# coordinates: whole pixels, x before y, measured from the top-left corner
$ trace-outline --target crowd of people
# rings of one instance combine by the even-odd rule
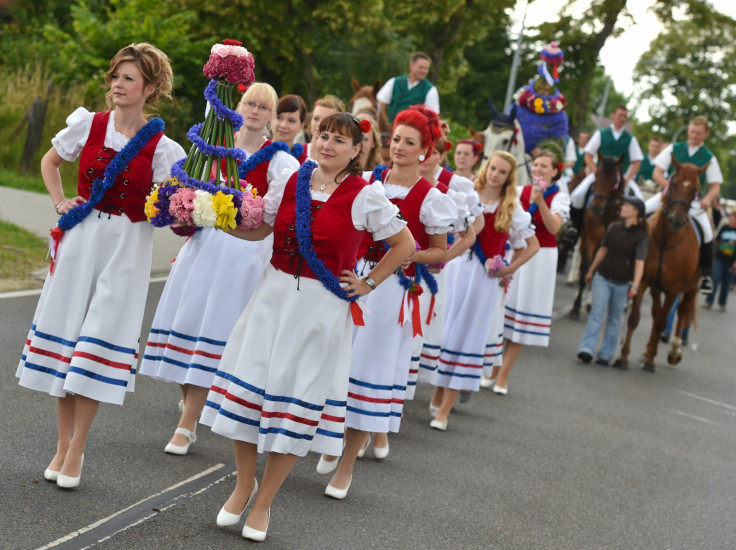
[[[481,146],[470,139],[450,144],[440,117],[437,90],[426,79],[431,60],[420,52],[412,57],[407,75],[391,79],[378,94],[378,103],[351,115],[334,95],[320,98],[309,113],[305,100],[294,94],[279,96],[268,83],[254,83],[236,106],[244,121],[233,142],[251,161],[245,178],[264,199],[264,223],[256,229],[198,230],[183,245],[164,288],[143,353],[140,374],[180,385],[180,419],[163,451],[185,456],[195,441],[198,422],[233,441],[237,478],[233,492],[214,518],[219,526],[237,525],[249,507],[241,535],[256,542],[266,538],[273,500],[298,457],[319,453],[317,473],[331,476],[324,495],[344,500],[359,469],[357,462],[369,449],[378,461],[389,455],[389,434],[399,432],[405,401],[413,399],[417,383],[434,384],[427,422],[431,429],[446,431],[453,407],[483,387],[506,396],[510,371],[524,345],[549,346],[558,249],[556,236],[570,216],[571,198],[564,183],[572,170],[595,172],[595,154],[627,156],[626,182],[635,191],[636,172],[652,165],[656,183],[668,169],[662,155],[686,155],[693,162],[713,162],[705,177],[713,190],[718,184],[717,160],[702,151],[703,134],[697,118],[692,122],[688,148],[667,148],[653,161],[643,157],[635,138],[625,129],[626,109],[615,108],[612,127],[580,138],[571,160],[544,146],[533,151],[531,185],[517,187],[518,164],[512,155],[498,150],[481,162]],[[146,107],[170,96],[173,75],[166,54],[148,44],[134,44],[121,49],[111,61],[106,80],[109,111],[94,114],[82,108],[72,113],[42,161],[42,174],[60,219],[52,261],[17,372],[21,385],[58,397],[58,442],[43,477],[68,490],[80,484],[86,440],[100,402],[122,404],[126,392],[133,391],[150,266],[153,227],[147,223],[142,206],[153,184],[166,180],[172,164],[185,156],[183,149],[164,135],[161,120],[145,118]],[[585,279],[593,282],[594,305],[578,357],[591,361],[606,310],[608,323],[597,360],[608,363],[612,356],[622,304],[636,292],[647,244],[644,201],[634,196],[621,207],[621,221],[611,226]],[[717,281],[733,261],[736,214],[731,212],[727,226],[718,233]],[[77,198],[64,198],[58,166],[78,159],[80,163]],[[255,475],[258,454],[269,453],[260,484]],[[393,125],[388,139],[377,131],[383,113]],[[448,152],[453,151],[454,172],[448,166]],[[572,205],[583,205],[575,190]]]

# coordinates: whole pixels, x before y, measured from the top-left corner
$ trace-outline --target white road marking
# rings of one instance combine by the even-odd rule
[[[133,508],[140,505],[145,502],[184,485],[192,482],[217,470],[223,468],[226,464],[218,463],[210,468],[176,484],[137,502],[121,510],[56,540],[44,546],[38,548],[37,550],[46,550],[58,546],[75,538],[82,534],[92,530]],[[123,531],[148,519],[158,514],[157,511],[145,517],[140,518],[130,525],[121,528],[117,532]],[[230,476],[228,474],[223,477]]]
[[[675,390],[680,393],[709,403],[715,405],[728,409],[728,410],[736,412],[736,406],[734,406],[704,397],[682,390]]]
[[[687,413],[680,411],[675,410],[673,409],[669,409],[670,412],[689,418],[716,425],[718,425],[718,423],[709,419],[708,419]]]

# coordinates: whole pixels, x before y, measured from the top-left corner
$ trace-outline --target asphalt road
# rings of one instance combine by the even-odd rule
[[[683,362],[675,368],[664,365],[666,354],[661,347],[655,375],[635,367],[628,372],[576,362],[575,355],[584,324],[561,317],[553,323],[550,349],[525,348],[511,376],[509,396],[501,397],[482,389],[468,404],[456,406],[446,433],[430,430],[427,408],[431,387],[419,387],[416,400],[406,405],[401,434],[392,435],[390,456],[382,463],[367,457],[360,461],[347,500],[335,501],[322,496],[329,479],[315,473],[316,455],[299,460],[274,503],[270,531],[262,548],[334,549],[355,548],[450,549],[715,549],[736,548],[736,380],[734,354],[734,303],[731,312],[699,311],[696,351],[688,347]],[[14,373],[38,296],[0,298],[0,548],[190,549],[237,548],[252,544],[241,538],[239,528],[218,529],[214,518],[233,487],[233,457],[230,442],[202,427],[187,457],[166,456],[162,451],[177,422],[178,386],[140,377],[123,407],[101,405],[89,438],[81,487],[66,493],[41,477],[56,447],[55,399],[18,387]],[[648,311],[634,340],[632,358],[640,356],[650,325]],[[163,283],[152,283],[145,325],[150,323]],[[558,280],[557,315],[570,303],[572,291]]]

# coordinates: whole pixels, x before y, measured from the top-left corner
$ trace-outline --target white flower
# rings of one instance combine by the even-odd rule
[[[193,202],[192,220],[196,226],[210,228],[214,227],[217,219],[217,215],[214,209],[212,199],[212,195],[202,190],[196,190]]]
[[[222,58],[230,56],[243,57],[251,55],[245,47],[241,46],[221,44],[214,44],[211,49],[211,54],[215,54]]]

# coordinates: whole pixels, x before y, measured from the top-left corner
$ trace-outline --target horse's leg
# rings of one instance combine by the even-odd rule
[[[628,356],[630,352],[630,346],[633,333],[640,321],[640,310],[642,301],[647,287],[646,282],[642,280],[639,291],[633,300],[630,312],[627,321],[627,330],[625,340],[620,353],[619,357],[615,362],[613,366],[621,369],[628,370]]]
[[[679,363],[682,358],[682,353],[681,349],[682,343],[682,333],[685,328],[691,326],[695,312],[696,298],[698,293],[697,288],[685,292],[677,309],[677,319],[675,336],[673,339],[670,351],[667,358],[669,364],[674,365]]]
[[[646,347],[643,369],[648,372],[654,372],[655,368],[654,359],[656,355],[661,334],[666,326],[667,316],[673,305],[677,294],[665,293],[664,305],[661,301],[661,296],[659,291],[652,291],[653,300],[652,309],[652,328],[649,340]]]

